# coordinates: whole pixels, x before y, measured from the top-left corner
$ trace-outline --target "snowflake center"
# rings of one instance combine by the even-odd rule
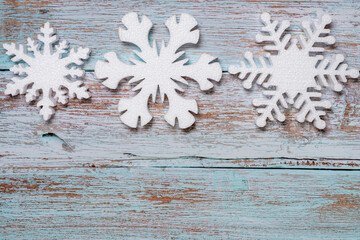
[[[295,44],[291,44],[289,48],[283,51],[279,52],[279,55],[271,55],[271,61],[273,65],[273,71],[272,76],[269,82],[269,86],[277,86],[279,91],[286,93],[291,103],[298,93],[306,91],[310,87],[316,87],[315,74],[311,69],[315,69],[315,66],[318,60],[317,58],[308,56],[308,52],[300,50]]]
[[[28,72],[29,77],[35,80],[39,84],[45,88],[53,88],[58,85],[57,81],[52,81],[52,79],[63,79],[67,74],[67,70],[65,66],[61,62],[61,61],[56,54],[51,55],[42,55],[32,60],[31,67]]]
[[[167,57],[160,54],[159,56],[152,58],[149,62],[148,60],[144,66],[146,70],[146,72],[150,73],[147,78],[150,80],[151,79],[152,84],[163,85],[164,85],[168,84],[171,79],[170,79],[174,72],[174,65],[171,60]]]

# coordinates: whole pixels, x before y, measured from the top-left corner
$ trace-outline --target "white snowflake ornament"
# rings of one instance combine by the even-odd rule
[[[198,107],[195,100],[182,97],[177,93],[185,91],[176,82],[187,84],[187,81],[182,77],[188,77],[198,82],[201,90],[210,90],[214,85],[208,80],[220,81],[222,74],[222,70],[218,62],[213,62],[215,58],[206,54],[202,54],[199,60],[193,64],[186,64],[189,59],[177,60],[185,53],[182,51],[178,52],[179,48],[185,44],[189,43],[196,44],[199,39],[199,30],[193,30],[197,26],[197,22],[190,14],[182,14],[178,23],[175,15],[169,18],[165,24],[170,32],[170,39],[167,45],[163,41],[159,53],[155,41],[150,46],[149,39],[149,32],[152,27],[152,23],[144,14],[140,22],[137,13],[128,13],[121,19],[126,29],[120,28],[119,33],[120,40],[131,43],[140,48],[140,52],[134,51],[137,56],[142,60],[130,59],[133,65],[126,64],[118,59],[116,53],[110,52],[104,55],[106,61],[98,61],[95,67],[96,76],[100,79],[106,79],[101,83],[111,89],[116,89],[121,80],[128,77],[132,77],[129,83],[138,83],[133,89],[133,91],[138,91],[137,95],[130,99],[120,99],[118,108],[122,122],[132,128],[136,128],[140,117],[140,125],[143,126],[150,122],[152,117],[148,109],[149,96],[155,102],[157,91],[159,90],[162,102],[167,97],[169,101],[169,109],[164,118],[170,125],[175,126],[176,118],[180,128],[184,129],[189,127],[196,121],[192,113],[198,114]]]
[[[20,94],[25,94],[27,103],[36,100],[42,94],[41,100],[37,103],[37,107],[41,108],[40,113],[45,121],[49,120],[55,113],[54,108],[57,102],[62,104],[66,104],[69,98],[85,99],[89,98],[88,88],[83,86],[83,81],[76,79],[84,76],[84,71],[77,67],[68,65],[82,65],[89,56],[90,49],[80,47],[77,49],[72,48],[68,51],[69,45],[67,41],[61,41],[56,45],[58,39],[54,29],[53,29],[48,22],[39,30],[43,33],[38,35],[39,43],[28,37],[27,44],[3,44],[3,47],[7,50],[6,54],[12,56],[11,61],[20,63],[9,69],[17,76],[12,78],[13,83],[7,84],[5,94],[13,96]]]
[[[316,128],[323,129],[326,127],[326,122],[320,117],[326,114],[323,110],[331,108],[331,102],[320,99],[322,95],[320,91],[322,87],[330,87],[333,91],[340,92],[342,88],[341,82],[346,82],[348,77],[357,78],[360,73],[354,69],[347,69],[347,64],[342,63],[344,60],[344,56],[340,54],[334,56],[332,60],[323,57],[321,54],[325,49],[314,45],[322,44],[326,44],[330,45],[335,43],[335,38],[326,35],[331,31],[325,27],[332,22],[330,15],[325,15],[317,22],[311,23],[306,21],[302,22],[303,31],[305,32],[306,38],[302,35],[297,39],[292,39],[290,34],[284,34],[285,30],[290,26],[290,21],[271,21],[269,13],[262,13],[261,18],[264,25],[262,29],[263,34],[256,35],[256,42],[266,44],[264,49],[271,52],[264,57],[254,58],[251,52],[246,52],[245,57],[246,61],[241,62],[240,67],[234,66],[229,66],[229,73],[234,74],[239,74],[239,79],[244,79],[243,84],[244,88],[250,89],[255,82],[264,88],[263,94],[269,98],[265,99],[255,99],[252,104],[257,107],[260,114],[256,121],[257,127],[264,127],[268,119],[272,121],[276,118],[280,122],[285,121],[285,115],[281,112],[280,107],[287,108],[289,103],[299,110],[296,116],[296,120],[300,122],[308,121],[313,123]]]

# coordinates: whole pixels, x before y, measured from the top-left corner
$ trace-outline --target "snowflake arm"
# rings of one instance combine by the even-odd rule
[[[175,126],[176,119],[177,119],[179,124],[179,128],[184,129],[188,128],[188,127],[192,126],[195,121],[195,118],[192,113],[197,114],[198,112],[198,107],[196,101],[193,99],[186,99],[179,95],[175,90],[176,89],[172,89],[168,91],[167,92],[167,96],[169,100],[169,109],[165,116],[165,120],[172,126]]]
[[[141,73],[141,62],[137,65],[130,65],[126,64],[120,60],[114,52],[109,52],[104,55],[105,61],[97,61],[95,68],[95,73],[98,79],[105,79],[102,84],[111,89],[116,89],[118,86],[120,81],[125,78],[130,77],[134,77],[130,82],[135,82],[144,79],[145,75],[141,74],[136,75],[135,73]]]
[[[355,69],[348,69],[348,65],[343,63],[344,59],[344,55],[338,54],[333,57],[332,63],[328,58],[322,59],[316,68],[316,76],[318,77],[319,81],[323,86],[328,87],[330,82],[330,86],[334,91],[339,92],[344,88],[339,82],[343,82],[343,83],[347,82],[347,77],[356,78],[359,76],[359,71]]]
[[[26,97],[26,102],[30,103],[32,101],[36,100],[39,96],[39,92],[41,89],[42,88],[36,85],[38,84],[34,83],[34,84],[31,89],[30,87],[26,92],[25,99]]]
[[[267,90],[268,91],[263,91],[264,96],[270,96],[270,98],[268,99],[254,99],[253,101],[253,105],[258,108],[257,112],[261,114],[260,115],[257,119],[255,124],[259,127],[265,127],[267,119],[271,120],[269,121],[274,121],[274,116],[278,121],[282,122],[285,120],[285,116],[281,111],[279,107],[280,104],[283,108],[288,108],[288,105],[284,98],[283,93],[283,92],[276,90],[275,91]]]
[[[29,85],[32,83],[30,79],[26,78],[20,78],[15,76],[15,77],[12,78],[13,83],[10,83],[6,85],[5,94],[8,95],[14,96],[25,93],[28,86]]]
[[[55,94],[54,99],[56,99],[56,101],[64,105],[64,104],[68,103],[68,100],[69,96],[67,95],[67,91],[64,89],[60,87],[55,91]],[[86,88],[85,92],[87,90]]]
[[[185,84],[188,82],[182,77],[188,77],[196,81],[199,85],[201,90],[210,90],[214,85],[208,80],[220,81],[222,74],[222,70],[220,64],[217,62],[213,62],[215,58],[207,54],[202,54],[196,63],[186,65],[189,59],[184,59],[180,61],[176,61],[176,60],[184,54],[184,51],[177,52],[180,47],[186,44],[195,44],[198,42],[200,34],[198,29],[194,30],[194,29],[198,24],[196,20],[191,15],[183,13],[180,17],[179,23],[177,23],[175,15],[169,18],[165,24],[170,32],[170,40],[166,48],[162,44],[162,55],[168,57],[170,61],[175,61],[173,66],[179,66],[174,68],[174,72],[172,78]]]
[[[84,48],[80,47],[76,49],[74,48],[72,48],[70,49],[69,56],[66,57],[61,59],[62,65],[63,63],[66,67],[67,66],[70,64],[74,63],[79,66],[84,64],[84,60],[88,59],[90,51],[90,49],[88,48]],[[60,59],[60,55],[65,51],[62,46],[61,48],[58,48],[57,54],[59,57]]]
[[[141,88],[141,89],[138,94],[130,99],[122,99],[119,101],[118,110],[121,114],[120,118],[123,123],[132,128],[136,128],[138,124],[139,119],[140,117],[140,125],[143,126],[150,122],[152,118],[152,117],[148,109],[148,105],[149,97],[154,93],[150,92],[149,93],[150,88]]]
[[[213,87],[213,83],[208,79],[218,82],[221,80],[222,72],[221,65],[217,62],[213,62],[215,58],[207,54],[202,54],[197,62],[193,64],[188,65],[184,65],[174,70],[177,70],[174,74],[173,78],[186,84],[187,84],[186,80],[182,77],[188,77],[197,82],[201,90],[204,91],[211,89]],[[185,59],[181,64],[186,61]],[[180,80],[183,79],[184,81]]]
[[[239,74],[239,78],[243,80],[243,85],[245,89],[250,89],[255,81],[256,80],[257,85],[262,85],[267,77],[271,76],[271,73],[272,69],[270,65],[266,63],[266,60],[269,60],[268,56],[266,57],[261,57],[260,55],[259,60],[260,68],[256,65],[255,60],[252,53],[251,52],[247,52],[246,51],[245,56],[246,61],[241,61],[240,66],[240,67],[235,66],[231,65],[228,70],[230,74]],[[247,64],[248,62],[249,66]]]
[[[47,121],[53,116],[55,112],[54,108],[56,105],[56,101],[51,97],[52,93],[52,90],[48,88],[42,88],[42,99],[37,103],[37,107],[40,108],[41,108],[40,113],[43,117],[44,120]]]
[[[183,13],[181,14],[179,24],[176,20],[176,14],[168,19],[165,24],[169,30],[170,36],[170,40],[166,48],[167,52],[175,57],[174,61],[182,55],[184,54],[184,51],[179,52],[175,55],[179,48],[184,45],[190,43],[195,44],[199,41],[200,34],[198,29],[193,30],[198,24],[196,20],[191,15]]]
[[[102,84],[111,89],[116,89],[122,79],[129,77],[133,77],[130,82],[130,83],[139,81],[145,78],[145,74],[143,72],[143,62],[133,59],[129,59],[134,65],[126,64],[120,60],[114,52],[109,52],[104,55],[105,61],[98,61],[95,66],[95,72],[98,79],[105,79]],[[140,48],[141,52],[137,51],[134,51],[135,54],[145,61],[158,53],[155,47],[154,49],[150,46],[148,38],[149,32],[152,27],[152,22],[144,14],[140,22],[137,13],[132,12],[125,15],[121,20],[126,28],[127,29],[119,28],[119,37],[122,41],[131,43]]]
[[[59,44],[55,46],[56,51],[55,52],[59,57],[60,59],[62,56],[62,54],[66,53],[68,48],[69,48],[69,43],[67,41],[63,40],[59,42]],[[84,56],[84,59],[87,59],[85,58],[89,56]],[[88,50],[87,55],[89,52]]]
[[[305,120],[309,122],[313,122],[314,126],[319,129],[323,129],[327,126],[325,121],[321,119],[321,115],[322,116],[326,115],[325,111],[319,110],[319,108],[324,109],[329,109],[331,106],[331,102],[330,102],[326,100],[322,100],[316,101],[317,100],[312,100],[312,98],[320,98],[322,93],[318,92],[305,92],[300,95],[296,100],[294,104],[295,109],[296,108],[301,110],[299,112],[296,116],[296,120],[300,122],[304,122]]]
[[[75,97],[81,100],[82,99],[88,99],[90,96],[89,92],[87,87],[83,86],[83,81],[68,81],[68,79],[65,79],[63,80],[67,82],[62,85],[68,89],[68,97],[71,98],[75,98]],[[60,89],[59,87],[58,89]]]
[[[283,51],[288,43],[292,35],[288,34],[287,34],[283,37],[282,37],[286,29],[290,26],[290,22],[286,20],[281,22],[280,25],[278,21],[271,21],[271,17],[269,13],[263,13],[261,16],[261,20],[264,25],[261,30],[261,31],[266,34],[257,34],[256,37],[256,41],[257,43],[266,42],[270,42],[273,44],[271,45],[267,45],[263,48],[268,51]]]
[[[40,47],[41,47],[39,43],[30,38],[28,38],[27,41],[28,50],[31,52],[33,52],[35,58],[41,56]]]
[[[46,22],[42,28],[40,29],[41,33],[42,34],[38,34],[38,38],[43,44],[43,55],[51,55],[52,53],[52,46],[58,39],[56,33],[56,31],[51,27],[49,22]]]
[[[133,12],[125,15],[122,19],[122,22],[127,29],[119,28],[119,37],[121,41],[131,43],[137,46],[141,51],[134,51],[134,53],[146,62],[149,59],[155,54],[157,54],[157,50],[156,47],[151,47],[149,41],[149,33],[152,27],[152,22],[147,16],[143,15],[141,21],[140,21],[137,13]]]
[[[332,22],[331,18],[329,15],[325,14],[326,15],[322,16],[321,21],[317,23],[318,22],[311,23],[307,21],[303,21],[302,24],[303,31],[304,31],[307,38],[307,41],[303,35],[302,34],[299,38],[299,42],[301,46],[303,51],[305,51],[309,53],[314,52],[323,52],[325,48],[319,47],[315,47],[313,46],[317,43],[323,43],[328,44],[330,45],[335,43],[335,38],[332,36],[325,36],[330,33],[330,29],[327,29],[326,26]]]
[[[10,68],[10,72],[11,71],[15,74],[21,76],[26,75],[28,70],[28,67],[21,63],[20,63],[16,65],[14,65],[14,66]]]
[[[11,44],[3,44],[4,49],[6,49],[6,53],[8,56],[12,56],[11,61],[16,62],[18,62],[22,60],[26,63],[30,65],[32,62],[32,57],[27,54],[27,52],[26,45],[20,44],[18,45],[14,43],[9,43]]]

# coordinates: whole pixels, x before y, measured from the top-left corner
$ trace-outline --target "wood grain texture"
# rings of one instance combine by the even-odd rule
[[[360,234],[360,190],[360,172],[354,171],[252,170],[224,170],[169,168],[165,169],[143,168],[108,168],[104,169],[90,168],[46,168],[42,169],[3,170],[0,177],[0,211],[3,215],[0,219],[0,229],[3,239],[21,239],[28,236],[33,239],[165,239],[312,239],[357,239]]]
[[[353,0],[327,1],[252,1],[221,0],[203,1],[164,1],[138,1],[128,0],[120,1],[80,0],[74,1],[24,0],[18,1],[6,0],[1,3],[0,20],[0,44],[10,42],[25,43],[27,37],[35,37],[39,32],[40,27],[47,21],[51,22],[61,38],[70,41],[72,45],[89,47],[92,51],[91,57],[85,68],[93,71],[96,60],[102,59],[105,52],[116,51],[121,59],[127,59],[134,47],[121,43],[118,37],[118,29],[121,25],[121,19],[124,14],[132,11],[148,15],[154,24],[152,39],[168,39],[168,33],[164,23],[168,17],[185,12],[191,14],[197,19],[201,33],[201,41],[196,47],[192,46],[187,49],[187,55],[191,61],[196,61],[201,53],[208,53],[220,59],[223,69],[227,70],[229,64],[238,64],[242,54],[247,50],[257,53],[263,52],[261,46],[254,41],[256,33],[260,31],[261,24],[259,19],[262,12],[270,12],[275,19],[280,20],[288,19],[292,21],[291,31],[296,35],[301,34],[300,21],[315,19],[317,14],[328,13],[332,16],[333,21],[331,25],[332,33],[337,39],[337,44],[333,47],[327,48],[326,54],[341,53],[347,55],[347,60],[351,66],[359,68],[359,39],[360,26],[359,1]],[[7,56],[3,54],[6,50],[0,49],[0,69],[9,69],[12,64]]]
[[[298,124],[294,119],[294,110],[287,111],[285,124],[271,122],[265,130],[255,127],[256,110],[251,106],[251,99],[260,97],[260,91],[245,91],[238,79],[226,74],[213,91],[202,93],[192,81],[183,96],[197,100],[200,109],[195,126],[187,130],[172,128],[162,119],[168,104],[155,103],[149,105],[154,118],[150,125],[136,130],[129,129],[120,122],[117,106],[119,99],[133,96],[131,88],[126,82],[116,91],[108,91],[93,75],[94,64],[107,52],[115,51],[125,62],[135,47],[120,42],[117,33],[123,15],[131,11],[147,15],[154,23],[151,39],[169,39],[163,22],[173,14],[190,13],[197,19],[202,37],[198,46],[186,46],[187,56],[194,62],[203,52],[218,57],[225,73],[230,64],[237,64],[247,49],[258,55],[263,53],[261,44],[256,44],[254,39],[261,26],[259,15],[267,11],[277,20],[292,20],[291,32],[295,35],[302,34],[299,27],[301,21],[315,19],[317,14],[327,12],[332,16],[331,33],[338,40],[335,46],[326,48],[326,55],[339,53],[347,55],[347,64],[359,69],[360,2],[355,0],[325,1],[262,1],[254,0],[162,1],[38,0],[0,0],[0,44],[10,42],[25,43],[27,37],[35,37],[43,23],[49,20],[58,31],[58,35],[75,46],[91,47],[91,57],[85,66],[88,71],[84,79],[94,97],[88,101],[71,100],[67,106],[58,106],[54,119],[48,123],[43,122],[36,106],[26,104],[23,96],[12,98],[4,96],[4,88],[13,75],[7,70],[13,65],[0,47],[0,71],[0,94],[0,239],[249,239],[358,239],[360,233],[360,83],[350,80],[341,95],[326,91],[324,97],[333,103],[332,110],[327,113],[327,130],[319,131],[309,124]]]
[[[128,84],[123,84],[119,91],[110,91],[103,86],[99,80],[94,79],[94,73],[87,73],[85,82],[90,87],[93,97],[88,101],[71,100],[67,107],[58,106],[56,115],[50,123],[44,123],[35,106],[26,104],[23,97],[12,98],[3,95],[5,84],[11,76],[8,71],[0,74],[0,98],[2,105],[0,116],[0,149],[2,149],[0,165],[5,167],[56,166],[80,166],[93,163],[98,166],[132,166],[136,165],[147,166],[174,166],[241,167],[350,168],[359,169],[360,143],[359,132],[360,134],[359,98],[360,86],[354,82],[349,82],[346,93],[338,95],[326,91],[325,98],[334,103],[333,109],[327,116],[328,128],[324,131],[319,131],[309,124],[299,124],[294,119],[295,112],[291,109],[287,114],[290,118],[283,124],[277,122],[270,124],[265,130],[255,127],[256,110],[251,106],[251,98],[260,97],[260,91],[247,92],[241,87],[239,79],[225,74],[220,84],[216,85],[214,91],[201,94],[194,82],[186,91],[185,97],[197,99],[200,109],[196,124],[193,128],[184,131],[170,126],[162,119],[167,107],[160,103],[150,104],[150,108],[154,118],[149,126],[133,130],[121,123],[117,109],[118,99],[130,97],[133,93]],[[53,133],[59,136],[47,135],[42,134]]]

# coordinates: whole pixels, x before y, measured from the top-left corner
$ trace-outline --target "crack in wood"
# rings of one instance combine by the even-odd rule
[[[54,145],[52,144],[58,145],[60,143],[63,150],[67,151],[68,152],[73,152],[74,150],[67,142],[54,133],[50,132],[42,134],[42,138],[47,140],[44,141],[49,145]]]

